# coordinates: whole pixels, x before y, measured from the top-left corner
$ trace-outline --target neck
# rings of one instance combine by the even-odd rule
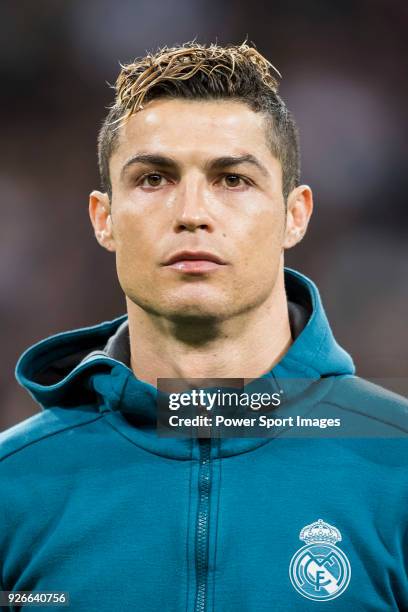
[[[128,317],[131,355],[131,367],[136,377],[153,385],[157,386],[157,378],[177,378],[187,380],[198,378],[243,378],[246,382],[261,376],[273,368],[287,351],[292,342],[283,273],[278,278],[271,295],[258,307],[229,319],[208,325],[208,321],[174,322],[159,316],[146,312],[127,298]]]

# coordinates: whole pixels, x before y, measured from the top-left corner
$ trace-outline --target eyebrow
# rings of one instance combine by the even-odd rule
[[[258,168],[264,176],[268,176],[268,172],[264,165],[252,154],[246,154],[238,156],[224,156],[212,159],[205,164],[208,170],[220,170],[229,167],[247,163],[251,164]],[[162,167],[160,168],[174,169],[178,168],[178,164],[171,158],[161,155],[144,153],[140,153],[133,156],[125,163],[121,170],[120,176],[123,178],[128,168],[133,165],[137,164],[141,164]]]
[[[224,169],[228,167],[234,166],[247,163],[251,164],[258,168],[265,176],[268,176],[268,172],[264,165],[252,154],[245,154],[240,156],[225,156],[213,159],[208,164],[209,168],[214,169]]]
[[[128,160],[126,162],[122,168],[120,176],[122,178],[129,167],[136,164],[142,164],[147,165],[158,166],[166,168],[175,168],[177,165],[172,159],[165,156],[158,155],[154,154],[141,153],[133,156]]]

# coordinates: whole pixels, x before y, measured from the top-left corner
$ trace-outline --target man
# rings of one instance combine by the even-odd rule
[[[277,92],[276,69],[248,45],[224,47],[189,44],[155,53],[123,67],[117,81],[115,101],[101,129],[98,144],[102,190],[91,192],[88,209],[98,243],[115,254],[119,281],[126,298],[127,314],[110,321],[50,337],[28,349],[17,363],[16,376],[43,411],[2,434],[1,587],[5,591],[67,592],[72,610],[208,611],[313,610],[327,600],[331,610],[408,610],[407,552],[408,472],[406,400],[355,376],[352,358],[335,342],[314,283],[298,272],[284,268],[284,252],[303,239],[312,211],[312,191],[299,180],[299,153],[295,123]],[[279,396],[280,407],[264,409],[263,416],[276,417],[276,429],[263,436],[260,425],[251,435],[161,435],[156,428],[158,379],[178,379],[188,395],[198,379],[245,379],[244,390],[261,383]],[[299,434],[302,427],[341,427],[334,435]]]

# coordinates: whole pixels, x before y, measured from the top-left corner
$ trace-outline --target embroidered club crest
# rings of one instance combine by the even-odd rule
[[[299,534],[299,539],[307,543],[295,553],[291,560],[289,568],[289,575],[292,585],[302,596],[315,601],[325,601],[333,599],[339,596],[346,590],[351,578],[351,569],[349,561],[346,555],[336,544],[342,540],[340,530],[320,519],[317,521],[304,527]]]

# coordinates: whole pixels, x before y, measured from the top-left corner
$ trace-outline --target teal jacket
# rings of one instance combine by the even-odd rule
[[[128,364],[127,315],[97,325],[57,334],[33,345],[21,355],[16,368],[17,380],[40,406],[42,411],[0,434],[0,588],[7,591],[68,592],[71,611],[203,612],[338,611],[387,612],[408,609],[408,400],[356,376],[352,359],[334,340],[316,286],[302,274],[285,269],[285,283],[292,310],[305,316],[285,357],[261,378],[273,388],[290,391],[279,409],[281,415],[301,413],[315,419],[336,415],[345,425],[334,435],[299,435],[285,427],[266,437],[176,438],[159,437],[155,428],[157,388],[136,378]],[[290,387],[288,380],[302,381]]]

